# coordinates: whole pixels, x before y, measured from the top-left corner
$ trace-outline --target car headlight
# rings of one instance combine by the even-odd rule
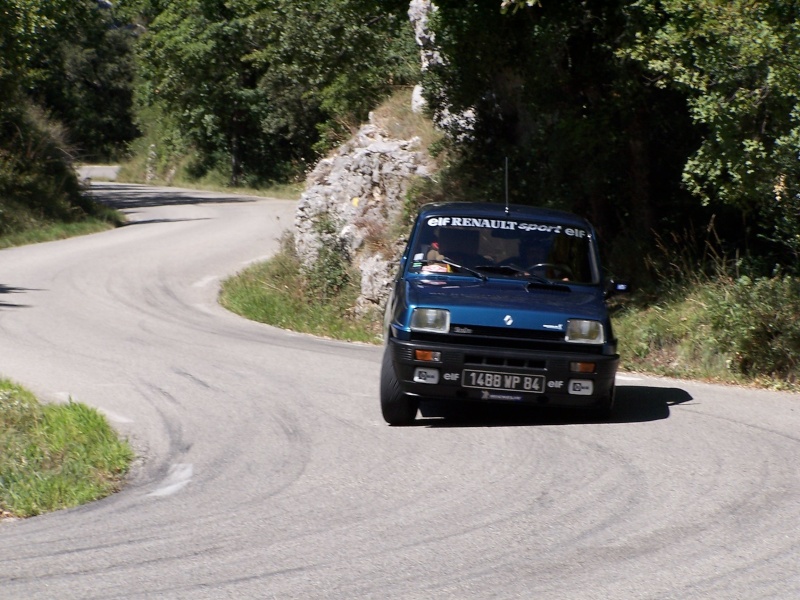
[[[441,333],[448,333],[450,324],[450,315],[449,310],[429,308],[416,308],[413,312],[411,318],[410,326],[413,331],[423,331]]]
[[[571,319],[567,321],[567,328],[565,340],[568,342],[594,344],[602,344],[605,340],[603,324],[597,321],[578,319]]]

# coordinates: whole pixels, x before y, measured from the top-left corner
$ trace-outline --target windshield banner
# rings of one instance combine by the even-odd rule
[[[582,229],[549,224],[540,224],[508,220],[465,217],[433,217],[427,220],[427,225],[431,227],[452,227],[497,229],[530,232],[534,231],[557,234],[562,234],[573,237],[582,238],[587,237],[587,232]]]

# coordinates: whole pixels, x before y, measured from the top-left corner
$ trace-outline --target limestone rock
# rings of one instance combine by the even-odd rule
[[[402,243],[387,239],[389,225],[400,215],[409,184],[416,178],[429,176],[431,168],[417,138],[406,140],[391,139],[374,121],[370,114],[370,122],[361,127],[359,131],[333,155],[320,161],[308,175],[305,189],[297,205],[294,223],[295,250],[303,265],[309,268],[317,258],[323,244],[343,249],[347,259],[361,271],[361,294],[356,307],[360,312],[382,305],[388,296],[396,262],[402,249]]]

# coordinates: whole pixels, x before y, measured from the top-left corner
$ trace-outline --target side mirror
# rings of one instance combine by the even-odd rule
[[[630,284],[626,281],[616,281],[612,279],[607,282],[605,294],[607,298],[619,294],[629,293],[630,289]]]

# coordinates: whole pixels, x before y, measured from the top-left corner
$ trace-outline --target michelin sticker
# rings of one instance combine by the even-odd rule
[[[499,393],[491,392],[487,390],[483,390],[481,393],[481,400],[492,400],[515,401],[522,401],[524,396],[515,394]]]

